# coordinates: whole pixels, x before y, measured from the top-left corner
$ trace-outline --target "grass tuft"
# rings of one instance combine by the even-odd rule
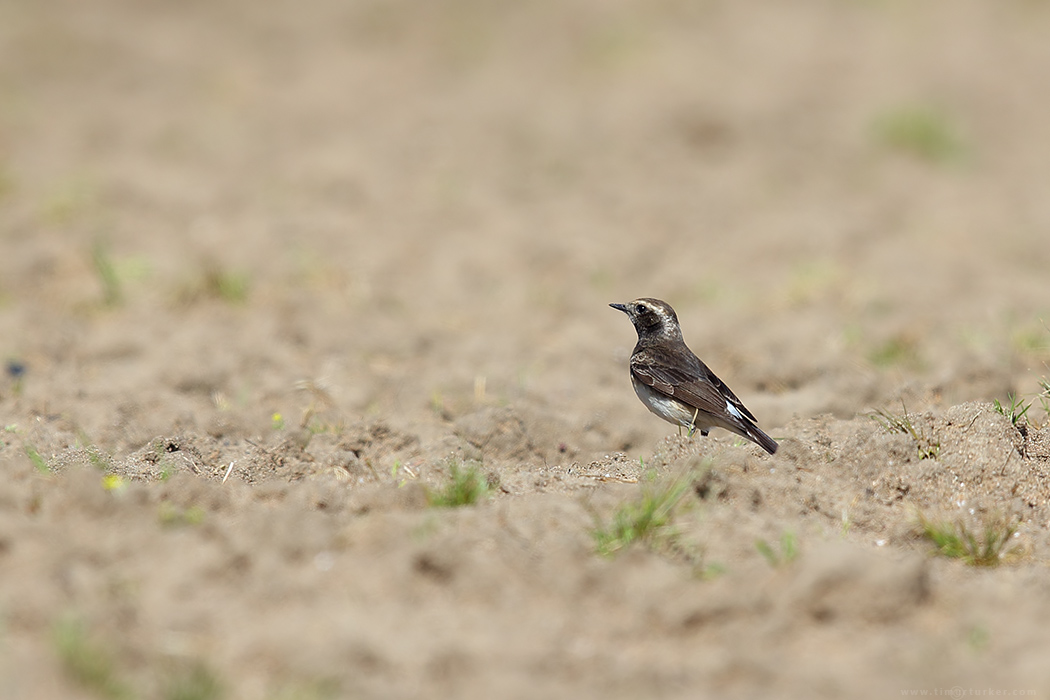
[[[44,474],[50,473],[50,468],[47,462],[40,454],[35,447],[35,446],[30,443],[25,443],[24,447],[25,453],[39,473]]]
[[[1010,403],[1009,408],[1000,403],[999,399],[995,399],[993,403],[995,411],[1010,419],[1013,426],[1020,430],[1027,426],[1027,413],[1031,406],[1031,402],[1026,402],[1012,393],[1008,395]]]
[[[223,686],[214,672],[201,662],[197,662],[173,672],[168,678],[163,693],[164,700],[217,700],[224,695]]]
[[[891,337],[881,344],[869,351],[868,360],[874,365],[881,368],[889,368],[902,366],[907,367],[918,367],[922,364],[919,349],[919,345],[916,339],[906,334],[898,334]]]
[[[118,676],[113,657],[108,650],[90,638],[79,620],[67,618],[58,622],[54,628],[53,639],[56,651],[65,673],[75,682],[97,696],[111,700],[123,700],[133,697],[131,690]]]
[[[124,301],[123,287],[108,245],[101,241],[97,241],[92,248],[92,260],[95,271],[103,291],[103,302],[105,306],[110,307],[118,306]]]
[[[943,164],[960,161],[966,152],[966,146],[956,126],[945,113],[927,106],[909,106],[893,110],[876,119],[874,123],[874,132],[879,143],[887,148],[911,155],[931,163]]]
[[[919,524],[923,537],[935,545],[937,554],[949,558],[961,559],[965,563],[972,566],[992,567],[998,566],[1006,555],[1010,554],[1013,550],[1007,551],[1007,546],[1018,527],[1003,516],[993,516],[986,519],[982,525],[982,531],[980,535],[971,530],[968,525],[961,520],[951,521],[937,521],[919,513]]]
[[[799,550],[796,536],[791,531],[785,531],[781,536],[779,553],[774,547],[764,540],[760,539],[756,540],[755,545],[756,549],[767,561],[773,567],[778,567],[793,562],[799,555]]]
[[[233,304],[243,303],[247,300],[251,284],[250,277],[245,273],[216,268],[211,268],[206,271],[205,280],[205,287],[211,296]]]
[[[196,505],[183,509],[168,501],[161,501],[158,511],[158,520],[161,525],[166,527],[189,526],[193,526],[200,525],[205,519],[206,513],[202,507]]]
[[[177,299],[181,304],[190,305],[208,300],[217,300],[232,305],[242,305],[247,301],[251,290],[251,278],[249,274],[227,268],[215,261],[203,262],[200,274],[178,291]]]
[[[1039,379],[1039,385],[1041,390],[1037,397],[1039,401],[1046,418],[1050,420],[1050,381],[1045,378]]]
[[[450,478],[443,488],[435,490],[427,489],[427,501],[430,506],[437,507],[456,507],[472,505],[486,498],[489,494],[489,488],[486,478],[481,472],[477,463],[470,463],[464,468],[456,461],[451,461],[450,466]]]
[[[78,442],[87,455],[89,461],[93,467],[102,472],[110,472],[115,468],[111,456],[92,443],[84,431],[78,429],[77,434]]]
[[[902,400],[902,414],[898,416],[879,409],[869,415],[872,419],[884,428],[888,433],[899,433],[909,435],[914,441],[920,459],[936,459],[939,453],[940,447],[939,441],[934,441],[923,429],[915,427]]]
[[[693,482],[691,473],[661,485],[650,482],[643,485],[640,500],[623,504],[617,510],[608,524],[604,524],[596,517],[596,526],[592,532],[597,551],[601,556],[612,557],[635,542],[642,542],[652,545],[675,542],[680,534],[674,523],[676,509]]]

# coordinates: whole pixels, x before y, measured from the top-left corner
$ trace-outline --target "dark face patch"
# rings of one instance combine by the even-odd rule
[[[638,330],[643,330],[647,332],[654,332],[658,331],[662,328],[664,321],[664,317],[650,306],[640,303],[632,305],[633,319],[635,325]]]

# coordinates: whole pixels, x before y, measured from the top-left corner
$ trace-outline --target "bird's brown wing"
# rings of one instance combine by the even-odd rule
[[[704,363],[694,356],[683,362],[681,357],[674,358],[677,367],[664,362],[653,352],[638,353],[631,359],[630,368],[632,375],[644,384],[666,395],[677,399],[702,411],[717,415],[727,415],[726,403],[730,404],[751,421],[758,422],[755,418],[722,380],[717,377]]]

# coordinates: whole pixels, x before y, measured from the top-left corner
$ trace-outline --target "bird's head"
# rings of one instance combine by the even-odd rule
[[[625,304],[613,303],[611,307],[624,312],[632,322],[640,339],[681,339],[682,337],[677,316],[672,307],[662,300],[651,298],[640,298]]]

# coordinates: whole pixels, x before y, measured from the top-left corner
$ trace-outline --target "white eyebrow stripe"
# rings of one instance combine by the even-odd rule
[[[734,406],[727,400],[726,403],[726,407],[728,412],[735,417],[741,420],[745,419],[744,418],[737,408]]]

